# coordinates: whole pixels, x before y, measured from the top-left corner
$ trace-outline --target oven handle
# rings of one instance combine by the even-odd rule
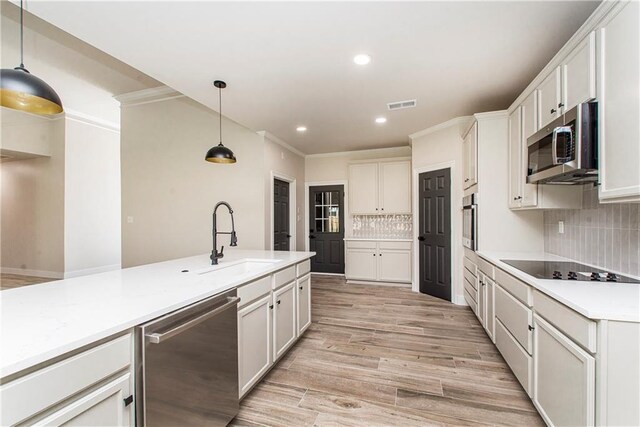
[[[158,344],[202,322],[210,318],[215,316],[233,306],[236,306],[240,301],[241,297],[227,297],[227,302],[224,304],[198,317],[180,325],[164,333],[156,333],[146,334],[145,337],[147,341],[153,344]]]

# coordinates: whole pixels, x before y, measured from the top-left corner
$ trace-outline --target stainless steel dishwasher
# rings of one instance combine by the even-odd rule
[[[225,293],[162,316],[136,328],[136,391],[136,426],[225,426],[234,418],[239,409],[238,376],[237,313],[238,296],[235,289]]]

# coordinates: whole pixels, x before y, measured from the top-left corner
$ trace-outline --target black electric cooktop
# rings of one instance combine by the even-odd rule
[[[627,283],[640,283],[640,281],[624,276],[616,274],[600,269],[575,262],[555,261],[508,260],[500,260],[503,262],[524,272],[536,278],[542,279],[573,280]]]

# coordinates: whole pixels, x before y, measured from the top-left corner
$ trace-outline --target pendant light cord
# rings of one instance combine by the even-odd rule
[[[20,68],[24,68],[23,47],[23,30],[23,0],[20,0]]]

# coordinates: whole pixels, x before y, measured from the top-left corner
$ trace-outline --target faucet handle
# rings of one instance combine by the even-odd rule
[[[219,258],[222,258],[224,255],[224,246],[222,246],[221,249],[220,253],[216,256]]]

